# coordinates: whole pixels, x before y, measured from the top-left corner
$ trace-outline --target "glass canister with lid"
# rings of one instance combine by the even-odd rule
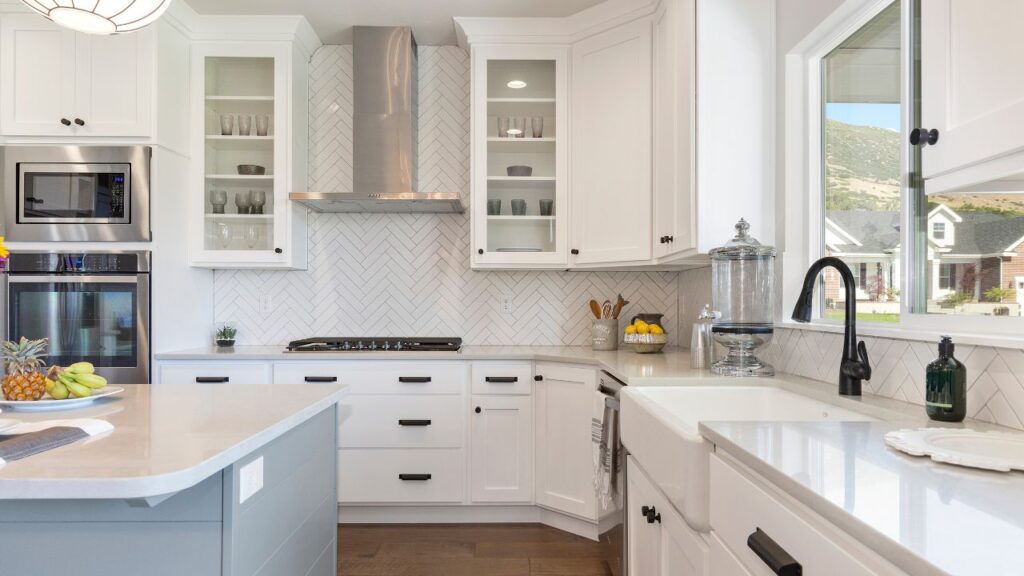
[[[725,245],[709,252],[712,262],[713,306],[718,315],[711,328],[714,340],[726,348],[729,353],[711,366],[712,373],[731,376],[773,376],[774,368],[753,354],[756,349],[770,342],[773,332],[773,293],[775,248],[763,245],[749,234],[749,224],[742,218],[736,225],[736,236]]]

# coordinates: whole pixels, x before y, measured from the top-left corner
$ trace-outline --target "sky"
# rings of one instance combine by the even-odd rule
[[[847,103],[827,103],[826,108],[826,118],[855,125],[880,127],[896,131],[900,130],[900,104]]]

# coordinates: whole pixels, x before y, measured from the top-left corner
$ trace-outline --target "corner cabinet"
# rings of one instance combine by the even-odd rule
[[[568,48],[539,46],[488,46],[472,48],[472,226],[472,263],[475,268],[565,268],[567,261],[567,146]]]
[[[306,114],[308,99],[305,58],[295,53],[295,48],[284,42],[259,43],[194,43],[192,57],[193,184],[190,188],[190,255],[192,266],[214,268],[304,268],[306,261],[306,209],[288,200],[288,192],[306,188]]]

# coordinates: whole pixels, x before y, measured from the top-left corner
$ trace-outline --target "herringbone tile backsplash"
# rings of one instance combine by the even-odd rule
[[[469,270],[470,230],[468,214],[311,214],[308,271],[218,270],[215,274],[215,314],[218,321],[234,321],[239,327],[239,344],[279,344],[298,338],[321,335],[350,336],[461,336],[468,345],[588,345],[590,336],[589,298],[612,299],[620,292],[631,302],[623,315],[644,311],[663,312],[670,336],[675,340],[678,323],[678,273],[592,272],[485,272]],[[469,196],[469,61],[467,53],[455,47],[419,47],[419,186],[422,191],[461,190]],[[311,65],[310,188],[316,190],[350,190],[352,181],[351,149],[352,129],[351,46],[325,46],[315,54]],[[500,303],[503,296],[512,296],[512,313],[502,313]],[[271,297],[272,306],[263,314],[258,306],[264,293]]]

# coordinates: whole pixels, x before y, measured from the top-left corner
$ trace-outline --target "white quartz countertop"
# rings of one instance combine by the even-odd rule
[[[0,417],[24,421],[72,418],[96,418],[109,421],[115,427],[112,432],[8,463],[0,468],[0,500],[25,499],[138,499],[171,494],[191,487],[268,443],[338,402],[346,392],[344,386],[331,384],[276,386],[270,385],[213,385],[177,384],[172,386],[148,385],[125,385],[123,394],[96,400],[87,408],[54,412],[34,413],[5,411]]]
[[[631,385],[653,385],[680,378],[718,378],[707,371],[691,369],[689,350],[669,347],[657,354],[640,354],[624,349],[608,352],[593,351],[588,347],[554,346],[465,346],[458,352],[285,352],[285,345],[275,346],[237,346],[229,348],[212,347],[154,354],[157,361],[246,361],[251,360],[274,361],[405,360],[523,360],[557,362],[593,365],[610,373]]]
[[[902,426],[889,422],[800,423],[701,423],[700,432],[718,447],[812,509],[909,574],[1024,575],[1024,554],[1020,553],[1024,537],[1024,473],[1000,473],[961,468],[903,454],[884,445],[884,433]]]

